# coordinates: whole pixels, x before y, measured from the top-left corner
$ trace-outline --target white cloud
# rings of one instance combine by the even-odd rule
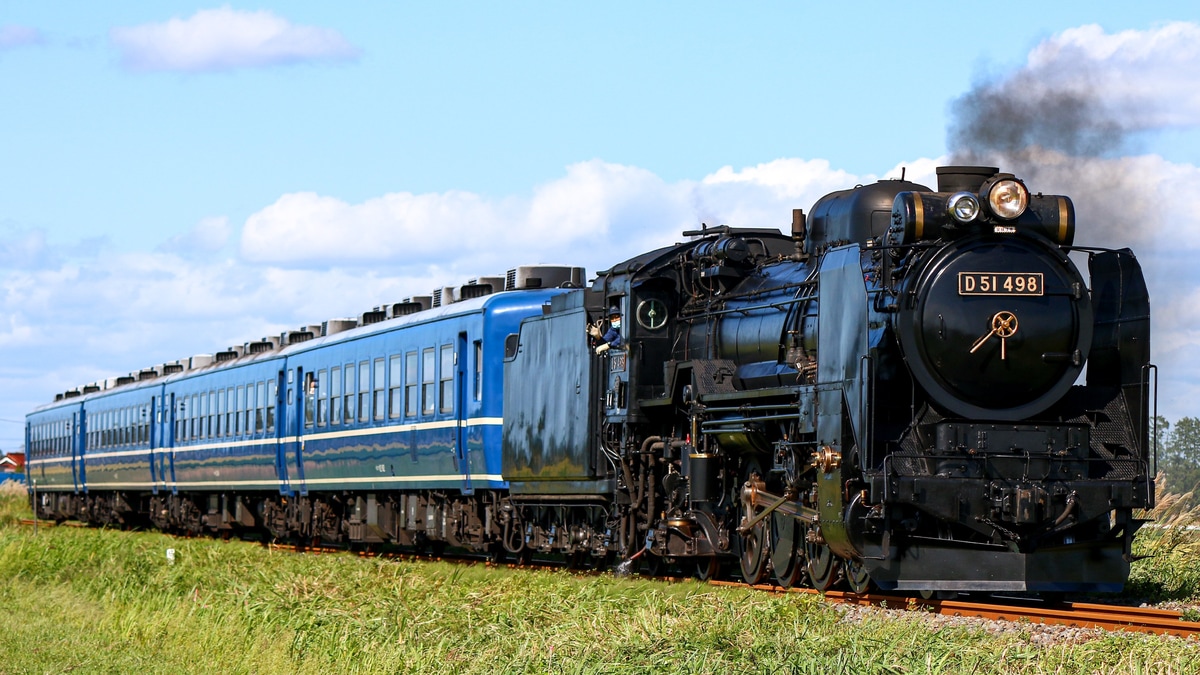
[[[312,193],[290,193],[248,218],[242,231],[241,252],[247,260],[291,266],[318,266],[363,262],[425,270],[434,267],[469,270],[468,274],[501,272],[517,264],[553,261],[576,262],[582,253],[589,268],[610,263],[631,245],[666,244],[683,229],[697,225],[687,205],[692,183],[669,185],[646,170],[592,160],[567,167],[566,176],[536,187],[531,196],[495,199],[460,191],[432,194],[392,193],[356,204]]]
[[[1088,88],[1100,92],[1102,98],[1120,114],[1122,122],[1130,128],[1153,128],[1175,126],[1194,126],[1200,122],[1200,87],[1196,87],[1196,75],[1200,70],[1200,25],[1184,22],[1174,22],[1146,30],[1128,30],[1110,34],[1095,24],[1068,29],[1037,46],[1029,54],[1026,66],[1029,75],[1028,82],[1056,88]]]
[[[434,194],[391,193],[353,205],[338,199],[309,192],[284,194],[275,203],[249,217],[242,231],[241,252],[246,259],[257,262],[284,262],[311,261],[323,263],[353,260],[385,260],[406,251],[411,255],[433,255],[448,251],[450,241],[466,249],[488,246],[488,235],[498,230],[497,206],[477,195],[461,192]]]
[[[35,28],[12,24],[0,26],[0,50],[40,44],[44,42],[44,38],[40,31]]]
[[[186,232],[171,238],[158,247],[158,251],[173,253],[186,257],[206,254],[218,251],[226,245],[232,233],[232,229],[227,216],[202,218],[193,228]]]
[[[218,71],[325,60],[330,61],[353,60],[360,52],[335,29],[295,25],[269,11],[240,11],[224,6],[217,9],[200,10],[187,19],[173,18],[166,22],[114,28],[110,33],[111,40],[120,52],[122,65],[133,71],[174,71],[193,72]]]
[[[786,159],[737,170],[726,166],[698,181],[667,182],[645,169],[593,160],[570,165],[563,177],[535,187],[530,196],[495,199],[460,191],[435,194],[392,193],[356,204],[313,193],[290,193],[248,218],[242,231],[241,254],[246,260],[288,266],[316,266],[362,262],[410,266],[418,260],[421,265],[468,270],[468,274],[488,273],[531,262],[561,261],[584,265],[591,271],[603,269],[626,258],[680,240],[681,232],[706,225],[789,228],[792,208],[807,208],[823,193],[876,179],[830,169],[827,162]],[[916,164],[932,165],[931,159]]]
[[[777,159],[776,160],[737,170],[727,165],[704,178],[702,184],[709,185],[736,184],[742,186],[755,186],[769,189],[781,198],[795,198],[811,196],[804,193],[815,189],[824,192],[845,188],[855,177],[845,171],[832,169],[827,160]]]

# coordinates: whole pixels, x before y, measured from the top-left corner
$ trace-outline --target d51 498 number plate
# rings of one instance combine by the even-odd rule
[[[959,272],[958,277],[958,294],[963,296],[984,295],[1000,295],[1043,296],[1043,273],[981,272]]]

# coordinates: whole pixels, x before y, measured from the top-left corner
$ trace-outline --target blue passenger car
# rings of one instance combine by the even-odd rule
[[[116,386],[71,392],[28,415],[29,477],[38,483],[39,511],[56,518],[77,517],[115,523],[146,512],[157,526],[193,529],[259,524],[300,504],[317,513],[345,493],[368,493],[372,507],[396,491],[449,491],[467,499],[480,488],[506,489],[500,467],[504,343],[526,317],[540,315],[550,299],[583,281],[580,268],[532,268],[559,282],[549,288],[526,272],[521,287],[510,272],[510,292],[473,292],[471,297],[426,308],[420,298],[350,320],[328,321],[319,335],[305,330],[178,364],[169,364],[122,379]]]

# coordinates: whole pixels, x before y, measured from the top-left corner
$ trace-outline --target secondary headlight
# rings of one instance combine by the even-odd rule
[[[967,223],[972,221],[978,216],[980,209],[980,202],[976,196],[967,192],[960,192],[951,196],[947,203],[947,210],[953,218],[961,223]]]
[[[1019,181],[1011,179],[1004,179],[996,182],[992,185],[987,195],[988,204],[992,214],[1001,219],[1010,220],[1017,218],[1026,210],[1029,200],[1028,192],[1024,185]]]

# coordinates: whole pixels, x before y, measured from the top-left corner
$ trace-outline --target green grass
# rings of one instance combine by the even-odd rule
[[[933,626],[914,614],[897,619],[874,613],[860,622],[844,622],[840,611],[809,594],[780,596],[688,582],[674,584],[601,576],[328,555],[296,555],[245,542],[173,538],[155,533],[60,527],[34,530],[15,521],[28,515],[23,494],[5,493],[0,498],[0,603],[4,613],[5,639],[0,642],[0,673],[176,673],[180,672],[287,673],[897,673],[964,672],[991,673],[1200,672],[1200,644],[1133,634],[1113,634],[1078,645],[1040,646],[1028,630],[997,637],[976,629]],[[167,548],[176,549],[176,564],[167,564]]]
[[[1124,595],[1156,602],[1167,601],[1182,601],[1200,605],[1200,530],[1191,530],[1187,528],[1200,526],[1200,506],[1194,493],[1178,494],[1164,492],[1161,474],[1158,481],[1156,506],[1152,511],[1141,515],[1152,520],[1152,526],[1141,529],[1134,543],[1133,554],[1145,558],[1134,562]]]

